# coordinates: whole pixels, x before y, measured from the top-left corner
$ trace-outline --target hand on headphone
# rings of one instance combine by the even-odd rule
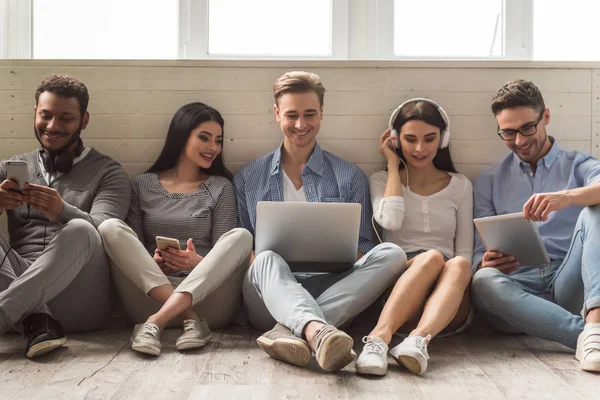
[[[24,202],[31,205],[35,209],[42,213],[51,221],[56,220],[61,214],[64,208],[64,201],[58,192],[54,189],[49,187],[26,183],[23,191],[24,197],[23,195]]]
[[[387,128],[380,137],[379,144],[379,151],[386,160],[388,164],[392,162],[397,169],[401,161],[394,149],[392,143],[393,140],[398,140],[395,138],[391,137],[391,130]]]

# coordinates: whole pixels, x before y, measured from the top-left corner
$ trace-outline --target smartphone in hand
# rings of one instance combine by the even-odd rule
[[[160,236],[156,236],[156,247],[160,250],[166,250],[169,248],[180,250],[181,250],[179,241],[177,239],[166,237]]]
[[[25,160],[6,160],[7,174],[7,179],[14,181],[19,185],[19,191],[22,191],[24,189],[24,185],[28,182],[28,166]]]

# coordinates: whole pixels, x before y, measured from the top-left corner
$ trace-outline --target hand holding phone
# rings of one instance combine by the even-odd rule
[[[19,185],[18,191],[20,192],[24,189],[24,185],[28,182],[28,166],[25,160],[7,160],[6,163],[7,175],[7,179],[15,182]]]
[[[170,248],[172,249],[181,250],[179,241],[177,239],[166,237],[160,236],[156,236],[156,245],[159,250],[166,250]]]

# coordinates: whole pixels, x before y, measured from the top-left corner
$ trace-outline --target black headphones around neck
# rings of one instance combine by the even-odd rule
[[[43,165],[47,172],[52,173],[58,172],[61,173],[68,173],[72,168],[74,159],[82,154],[84,148],[83,143],[80,137],[77,137],[77,146],[73,153],[65,149],[57,152],[44,151],[43,147],[40,151],[40,153]],[[70,147],[71,143],[64,147]]]

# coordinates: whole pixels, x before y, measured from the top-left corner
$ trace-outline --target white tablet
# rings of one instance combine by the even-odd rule
[[[486,250],[499,252],[503,254],[514,256],[519,262],[521,266],[542,264],[551,262],[544,246],[540,235],[534,222],[525,220],[522,212],[516,213],[473,219]]]

